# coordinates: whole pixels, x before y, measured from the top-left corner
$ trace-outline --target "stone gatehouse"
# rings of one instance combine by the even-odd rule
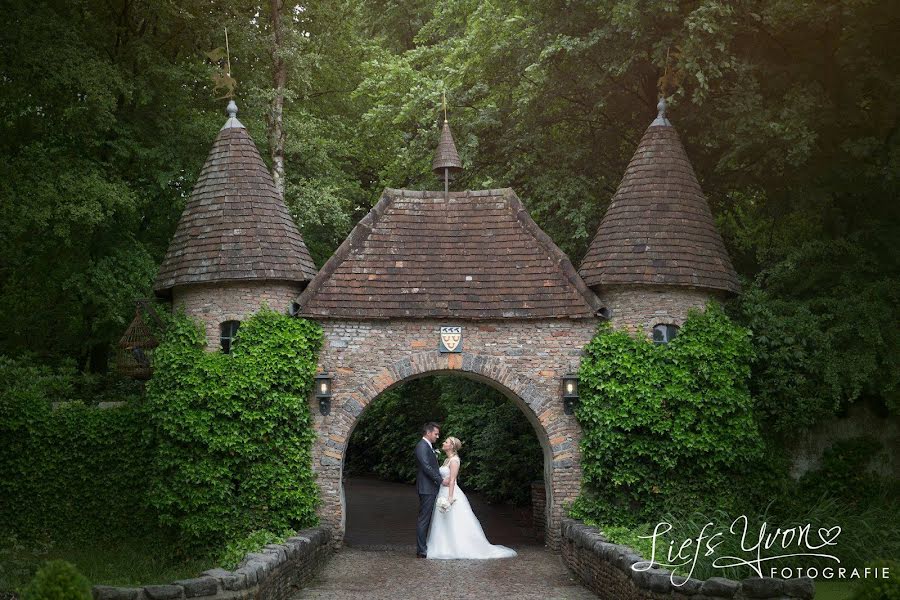
[[[156,293],[205,323],[209,350],[225,349],[234,325],[266,303],[272,308],[319,321],[325,333],[318,369],[332,375],[333,395],[328,412],[311,395],[310,404],[317,433],[312,462],[324,500],[319,512],[323,523],[332,527],[338,544],[343,538],[345,518],[342,475],[349,438],[365,408],[383,392],[405,381],[434,374],[457,374],[493,386],[513,401],[531,422],[543,449],[546,498],[546,540],[557,549],[566,505],[577,497],[580,487],[580,429],[575,416],[565,413],[560,378],[577,371],[581,354],[602,320],[663,343],[676,334],[690,307],[740,291],[737,278],[688,158],[661,102],[659,115],[646,131],[579,270],[532,219],[512,189],[449,191],[449,176],[462,168],[448,124],[444,124],[433,168],[445,184],[442,192],[389,189],[318,273],[252,139],[238,119],[232,101],[227,122],[218,135],[183,214],[154,286]],[[441,326],[461,327],[461,345],[452,349],[439,347]]]

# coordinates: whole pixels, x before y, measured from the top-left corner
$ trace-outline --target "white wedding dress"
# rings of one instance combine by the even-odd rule
[[[430,529],[427,539],[427,559],[497,559],[517,556],[517,551],[502,545],[493,545],[487,540],[479,521],[473,512],[466,496],[457,483],[454,493],[455,501],[447,512],[442,512],[435,506]],[[449,487],[441,484],[438,498],[447,498],[449,494]],[[449,477],[450,466],[440,466],[440,473],[444,478]]]

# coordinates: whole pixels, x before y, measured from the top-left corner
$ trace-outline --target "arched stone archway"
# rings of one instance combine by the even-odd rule
[[[349,438],[365,408],[383,392],[405,381],[434,374],[456,374],[478,380],[498,389],[517,404],[532,424],[544,451],[544,475],[547,494],[545,539],[555,548],[559,539],[559,524],[565,508],[578,494],[581,475],[579,449],[580,429],[574,416],[564,414],[560,393],[560,377],[577,367],[581,351],[593,335],[596,325],[593,321],[556,319],[551,321],[482,322],[463,325],[464,352],[443,354],[437,350],[441,322],[434,320],[349,321],[327,321],[323,323],[325,342],[320,357],[320,369],[334,373],[334,394],[330,414],[321,416],[316,399],[310,399],[317,435],[313,456],[322,500],[319,514],[322,522],[332,527],[338,541],[342,540],[346,516],[342,480],[343,467]]]

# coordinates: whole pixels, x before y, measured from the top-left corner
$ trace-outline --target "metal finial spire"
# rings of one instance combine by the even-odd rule
[[[224,129],[233,127],[238,128],[244,128],[244,126],[237,118],[238,108],[236,102],[232,99],[230,99],[226,109],[226,111],[229,117],[221,129]]]
[[[442,100],[444,116],[444,123],[448,123],[447,115],[447,111],[446,96],[445,92],[442,92]]]
[[[657,105],[658,113],[657,117],[651,124],[651,126],[671,126],[671,122],[667,118],[666,114],[667,104],[665,97],[661,97]]]

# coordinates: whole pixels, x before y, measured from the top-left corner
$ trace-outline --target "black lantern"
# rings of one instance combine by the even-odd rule
[[[319,399],[320,411],[321,415],[326,415],[330,413],[330,404],[332,396],[332,376],[326,372],[316,375],[315,380],[315,396]]]
[[[562,396],[564,407],[564,413],[568,415],[573,414],[579,400],[578,389],[578,376],[574,374],[570,373],[562,377]]]

